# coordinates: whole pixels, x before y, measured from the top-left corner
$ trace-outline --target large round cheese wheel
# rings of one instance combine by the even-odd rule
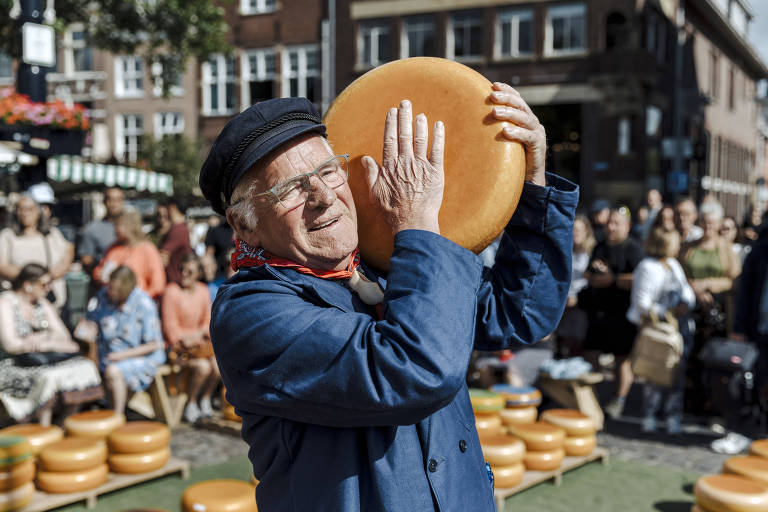
[[[763,512],[768,511],[768,487],[743,477],[735,475],[710,475],[699,478],[694,487],[694,493],[697,503],[702,507],[711,512]]]
[[[547,451],[562,448],[565,438],[565,431],[561,428],[541,421],[536,423],[511,425],[508,426],[509,432],[517,436],[523,440],[528,450],[539,451]]]
[[[691,508],[690,512],[711,512],[709,511],[704,509],[697,504],[693,504]]]
[[[481,415],[475,417],[475,425],[479,436],[495,435],[500,433],[502,424],[500,416]]]
[[[488,414],[495,415],[504,407],[504,400],[502,396],[491,391],[480,389],[470,389],[469,392],[470,399],[473,411],[476,415]]]
[[[235,407],[226,403],[222,408],[222,417],[228,420],[232,421],[241,422],[242,418],[236,414]]]
[[[33,454],[37,455],[44,446],[63,439],[64,435],[63,429],[57,426],[53,425],[46,427],[36,423],[29,423],[27,424],[19,424],[7,427],[0,431],[0,435],[12,435],[25,437],[28,441],[31,447]]]
[[[0,492],[6,492],[21,486],[33,480],[35,475],[35,465],[31,457],[27,460],[0,470]]]
[[[760,483],[768,486],[768,459],[762,457],[751,455],[753,456],[743,456],[731,457],[724,463],[722,471],[724,473],[740,475]]]
[[[572,436],[568,437],[564,440],[563,447],[567,456],[585,456],[591,454],[597,444],[597,438],[593,433],[592,435],[580,436]]]
[[[536,407],[540,405],[542,400],[542,394],[537,388],[529,386],[525,387],[518,387],[505,384],[498,384],[491,387],[491,390],[503,396],[505,400],[505,406],[509,408],[524,407]]]
[[[149,472],[163,467],[170,459],[171,453],[169,448],[166,446],[154,451],[143,453],[118,453],[110,455],[108,459],[110,468],[116,473],[125,473],[132,474]]]
[[[47,471],[64,472],[76,471],[93,468],[104,463],[107,458],[107,445],[102,439],[74,438],[65,439],[44,447],[39,456],[39,461],[42,469]]]
[[[32,500],[35,490],[34,484],[31,481],[21,486],[8,492],[4,492],[0,493],[0,512],[6,512],[20,510],[29,504]]]
[[[527,407],[519,407],[502,409],[499,414],[504,425],[511,425],[525,423],[532,423],[536,421],[538,414],[537,408],[533,406]]]
[[[100,464],[91,468],[65,472],[51,471],[39,471],[37,477],[37,485],[40,490],[51,493],[69,493],[78,492],[95,488],[106,482],[110,468],[105,464]]]
[[[387,269],[393,246],[393,233],[371,204],[360,157],[368,154],[381,163],[385,117],[390,107],[397,107],[404,98],[411,101],[414,118],[421,112],[427,116],[431,139],[434,122],[444,121],[446,137],[444,165],[445,185],[439,219],[441,235],[477,253],[483,250],[502,230],[512,216],[521,194],[525,172],[525,155],[521,145],[507,140],[500,134],[506,123],[492,117],[493,104],[489,97],[493,90],[490,82],[476,71],[455,61],[428,57],[418,57],[387,63],[372,70],[357,79],[338,95],[324,117],[329,140],[339,152],[350,153],[350,185],[357,210],[360,251],[365,261],[379,268]]]
[[[504,466],[492,467],[494,478],[494,487],[498,489],[510,488],[516,486],[522,481],[525,470],[525,465],[521,462],[516,464],[508,466]]]
[[[763,457],[768,458],[768,439],[760,439],[762,440],[757,440],[752,443],[750,447],[749,452],[753,455],[759,456]]]
[[[525,453],[523,461],[526,469],[537,471],[551,471],[557,469],[561,466],[565,456],[565,451],[561,448],[551,450],[533,451],[529,450]]]
[[[573,409],[553,409],[542,412],[540,420],[562,428],[565,430],[568,436],[577,436],[594,435],[597,430],[594,420],[578,411]]]
[[[485,459],[494,468],[498,466],[511,466],[520,463],[526,450],[524,444],[520,439],[507,435],[497,434],[499,435],[489,435],[482,438],[481,443],[482,452]]]
[[[111,410],[96,410],[94,411],[88,411],[72,415],[65,419],[64,426],[69,436],[92,438],[106,438],[111,432],[124,425],[126,420],[124,414],[117,414]]]
[[[171,434],[169,429],[165,424],[151,421],[132,421],[117,429],[108,435],[108,442],[110,450],[115,453],[139,453],[155,451],[168,446]]]
[[[26,438],[19,436],[4,435],[0,437],[0,470],[17,464],[27,459],[32,457],[32,449],[30,444]]]
[[[200,482],[189,487],[184,492],[182,498],[182,512],[258,512],[255,497],[255,487],[249,483],[239,480],[223,479]]]

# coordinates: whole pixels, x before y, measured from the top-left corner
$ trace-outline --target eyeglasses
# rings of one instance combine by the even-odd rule
[[[254,198],[265,196],[287,209],[293,209],[305,203],[311,189],[310,179],[316,175],[328,188],[335,189],[347,182],[349,174],[348,165],[349,154],[343,154],[334,156],[321,164],[311,172],[299,175],[277,184],[265,192],[253,196]]]

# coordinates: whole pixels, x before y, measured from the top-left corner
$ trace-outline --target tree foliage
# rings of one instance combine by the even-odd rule
[[[203,60],[213,53],[228,51],[227,34],[228,28],[221,3],[208,0],[55,0],[56,18],[54,27],[60,35],[72,23],[80,22],[85,24],[90,43],[95,47],[104,49],[116,54],[141,55],[150,69],[154,63],[162,64],[162,74],[152,77],[156,85],[162,85],[164,94],[168,95],[176,77],[183,73],[186,63],[191,56]],[[21,54],[19,24],[9,16],[13,0],[0,0],[0,51],[18,58]]]
[[[203,156],[202,143],[181,135],[170,135],[157,140],[150,136],[143,136],[141,144],[141,149],[138,156],[140,164],[153,171],[173,175],[174,196],[189,200],[201,197],[201,193],[198,184],[198,174],[203,162]]]

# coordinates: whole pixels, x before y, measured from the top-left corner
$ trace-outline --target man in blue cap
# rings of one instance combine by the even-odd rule
[[[349,186],[345,155],[335,155],[325,139],[325,129],[310,101],[298,98],[276,99],[254,105],[230,121],[215,142],[200,174],[200,187],[217,212],[224,214],[238,237],[232,263],[239,271],[220,288],[212,310],[211,335],[229,401],[243,419],[242,435],[250,446],[249,457],[260,483],[255,494],[261,511],[401,511],[495,511],[492,473],[483,458],[464,377],[472,349],[495,350],[539,340],[554,329],[564,308],[570,276],[573,216],[577,202],[577,187],[544,171],[545,131],[514,88],[496,83],[490,96],[495,105],[488,113],[511,124],[501,130],[503,138],[526,145],[527,172],[522,199],[506,229],[493,268],[485,270],[479,257],[441,236],[437,215],[442,201],[445,127],[437,121],[429,148],[426,116],[413,117],[407,99],[386,115],[382,164],[367,156],[363,160],[371,198],[396,235],[388,275],[380,276],[360,261],[357,249],[357,215]]]

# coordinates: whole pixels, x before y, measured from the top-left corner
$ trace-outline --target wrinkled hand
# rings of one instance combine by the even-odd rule
[[[493,85],[494,91],[490,96],[492,101],[499,105],[493,108],[493,114],[497,119],[507,121],[514,124],[505,128],[501,131],[507,139],[523,144],[526,156],[526,173],[525,180],[540,186],[546,185],[545,171],[546,157],[546,134],[544,128],[517,90],[506,84],[495,81]]]
[[[371,201],[384,216],[394,233],[407,229],[420,229],[439,233],[438,213],[442,202],[444,183],[443,161],[445,133],[443,123],[439,121],[434,126],[432,147],[427,157],[428,135],[427,117],[423,114],[418,115],[413,126],[411,102],[403,99],[399,108],[391,108],[386,116],[382,163],[380,167],[371,156],[364,156],[362,160]]]

